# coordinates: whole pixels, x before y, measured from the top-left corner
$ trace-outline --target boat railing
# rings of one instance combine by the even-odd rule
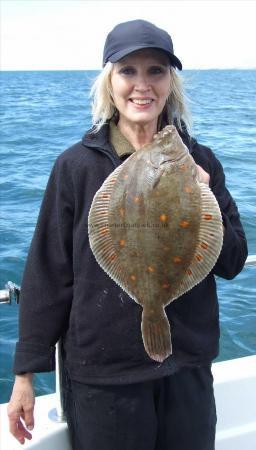
[[[59,341],[56,346],[56,365],[55,369],[56,373],[56,381],[55,385],[56,393],[56,406],[54,410],[50,411],[49,416],[53,421],[60,422],[65,422],[65,417],[63,409],[62,381],[62,376],[63,372],[62,368],[61,347],[61,341]],[[9,281],[6,285],[4,289],[0,290],[0,304],[12,304],[13,301],[19,305],[20,291],[20,287],[14,283]],[[245,267],[256,266],[256,255],[249,255],[245,263]]]

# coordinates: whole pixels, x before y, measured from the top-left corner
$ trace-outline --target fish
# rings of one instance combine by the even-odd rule
[[[88,226],[89,244],[97,262],[116,284],[122,288],[132,299],[142,307],[141,326],[142,338],[145,350],[151,359],[161,363],[173,353],[170,324],[165,311],[166,306],[190,290],[207,276],[214,266],[219,256],[223,243],[223,229],[221,213],[217,200],[210,187],[201,181],[197,166],[187,147],[183,142],[175,126],[169,125],[154,136],[153,141],[133,153],[106,178],[99,190],[95,193],[88,215]]]

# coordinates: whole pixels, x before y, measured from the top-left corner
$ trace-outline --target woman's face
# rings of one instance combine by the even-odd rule
[[[112,96],[116,107],[119,112],[119,120],[123,122],[128,122],[134,124],[146,125],[153,122],[157,127],[157,120],[165,105],[166,100],[170,92],[170,83],[171,77],[169,60],[167,55],[161,51],[153,49],[142,49],[131,54],[114,64],[111,77],[112,91]]]

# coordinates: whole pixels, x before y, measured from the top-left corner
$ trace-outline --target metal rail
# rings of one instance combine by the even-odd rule
[[[63,410],[62,382],[62,375],[63,371],[62,369],[61,346],[61,342],[59,341],[56,346],[56,400],[56,408],[49,413],[49,417],[53,420],[57,422],[65,422],[65,416]],[[10,281],[6,284],[5,289],[0,290],[0,304],[11,304],[13,299],[18,305],[20,294],[20,287]],[[249,255],[245,263],[245,267],[252,266],[256,266],[256,255]]]

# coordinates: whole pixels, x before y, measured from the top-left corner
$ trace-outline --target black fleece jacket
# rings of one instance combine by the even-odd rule
[[[218,304],[214,274],[230,280],[242,270],[247,254],[247,244],[236,205],[225,185],[225,179],[222,167],[210,149],[199,144],[184,131],[181,136],[196,162],[210,174],[210,186],[219,203],[225,228],[223,248],[214,269],[201,283],[166,307],[172,334],[173,354],[161,364],[150,359],[144,349],[141,333],[141,306],[134,302],[98,265],[90,249],[88,238],[88,214],[94,195],[109,174],[122,163],[109,141],[109,124],[95,134],[88,132],[82,140],[61,154],[57,159],[51,173],[45,193],[25,269],[21,289],[19,332],[19,340],[16,346],[14,373],[54,371],[55,344],[62,336],[64,361],[71,378],[81,382],[99,384],[118,384],[135,382],[158,378],[172,373],[183,366],[208,364],[218,355],[219,333]]]

